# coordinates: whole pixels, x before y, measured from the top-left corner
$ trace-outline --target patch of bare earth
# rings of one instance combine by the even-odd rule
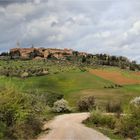
[[[140,76],[140,72],[137,72],[133,74],[136,74],[134,75]]]
[[[132,77],[132,78],[125,77],[121,72],[110,71],[102,70],[98,70],[100,69],[96,70],[89,70],[90,73],[100,77],[107,80],[111,81],[117,84],[123,85],[132,84],[140,84],[140,79],[136,79]]]

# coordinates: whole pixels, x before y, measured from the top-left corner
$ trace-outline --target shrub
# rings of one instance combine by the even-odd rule
[[[132,100],[131,100],[130,104],[131,102],[131,104],[136,106],[140,106],[140,97],[136,97]]]
[[[131,107],[131,114],[129,115],[124,116],[120,121],[118,127],[118,129],[121,135],[123,135],[125,137],[129,137],[133,139],[140,139],[140,108],[133,107],[132,109]]]
[[[87,71],[86,68],[80,67],[81,72],[86,72]]]
[[[97,126],[102,126],[112,128],[116,127],[115,126],[115,122],[116,124],[115,118],[113,116],[105,115],[101,113],[98,111],[93,111],[91,114],[89,119],[90,123],[91,123]]]
[[[8,128],[9,132],[8,130],[7,136],[10,138],[15,139],[28,139],[32,138],[37,135],[42,131],[42,125],[43,125],[40,119],[38,118],[34,115],[31,115],[31,114],[22,122],[18,122]]]
[[[7,124],[3,123],[0,119],[0,138],[1,140],[4,136],[5,134],[6,136],[6,128],[7,130],[6,125]]]
[[[81,111],[88,111],[92,109],[95,109],[96,105],[95,104],[95,100],[94,96],[87,96],[89,97],[84,97],[81,99],[80,100],[79,102],[78,100],[78,110]]]
[[[53,107],[54,102],[58,101],[56,100],[61,100],[63,97],[63,95],[58,93],[51,93],[53,92],[44,94],[43,95],[45,99],[46,105],[50,105],[48,106]]]
[[[54,103],[53,108],[53,112],[57,113],[70,112],[70,107],[68,106],[68,102],[66,100],[62,99],[60,100],[59,100],[55,102]]]
[[[21,78],[26,78],[30,75],[26,72],[23,72],[21,75]]]
[[[122,111],[121,103],[119,102],[108,102],[106,105],[106,111],[109,112],[117,113],[121,113]]]
[[[140,108],[137,106],[130,106],[130,114],[128,114],[122,115],[118,120],[115,116],[111,116],[103,114],[98,111],[93,111],[90,116],[85,122],[85,123],[98,127],[105,127],[108,132],[112,131],[113,133],[121,136],[125,139],[126,138],[130,138],[135,140],[139,140],[140,138]],[[108,129],[109,128],[111,129]],[[111,130],[112,129],[114,130]]]
[[[43,118],[42,117],[43,113],[46,109],[46,107],[44,103],[38,98],[33,95],[31,95],[24,93],[16,92],[18,91],[14,88],[8,87],[7,88],[3,88],[3,90],[0,90],[0,138],[3,139],[27,139],[32,138],[41,131],[42,122]]]
[[[49,74],[50,73],[46,70],[43,70],[42,74],[45,75]]]

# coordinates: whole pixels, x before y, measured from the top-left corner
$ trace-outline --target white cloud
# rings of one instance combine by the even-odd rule
[[[129,31],[129,33],[137,35],[140,35],[140,20],[138,21],[136,21],[133,25],[133,26]]]

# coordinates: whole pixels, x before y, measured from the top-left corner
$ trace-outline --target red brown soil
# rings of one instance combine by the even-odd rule
[[[137,73],[133,73],[136,75],[140,76],[140,72],[135,72]]]
[[[111,81],[117,84],[123,85],[132,84],[140,84],[140,79],[129,78],[124,76],[121,72],[108,71],[104,70],[90,70],[89,72],[104,79]]]

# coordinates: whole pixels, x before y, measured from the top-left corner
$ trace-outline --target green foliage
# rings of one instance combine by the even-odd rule
[[[91,55],[86,58],[78,57],[76,52],[75,58],[68,58],[68,61],[58,60],[30,60],[26,61],[14,60],[8,60],[4,61],[0,60],[0,75],[6,75],[4,76],[0,76],[0,86],[10,81],[17,87],[21,88],[19,93],[13,88],[3,88],[0,92],[0,139],[8,137],[14,139],[29,139],[40,132],[42,123],[43,116],[47,111],[46,107],[48,104],[51,108],[55,102],[63,98],[63,95],[56,93],[62,93],[67,100],[75,106],[76,102],[81,96],[88,95],[94,95],[101,104],[105,102],[105,100],[112,99],[123,99],[124,103],[129,102],[131,97],[138,96],[140,90],[139,85],[128,85],[121,88],[113,83],[98,77],[87,72],[85,68],[92,66],[99,65],[103,65],[120,66],[125,69],[130,67],[130,62],[126,61],[128,59],[106,56],[108,55],[95,56]],[[126,132],[130,130],[131,126],[134,128],[134,124],[138,126],[133,134],[137,136],[139,132],[138,128],[139,126],[138,119],[136,111],[134,111],[136,116],[137,120],[133,118],[122,118],[124,125],[120,127],[124,136]],[[114,118],[105,116],[101,113],[101,118],[97,118],[100,116],[94,114],[96,117],[95,121],[100,126],[102,125],[110,128],[114,128]],[[83,99],[79,104],[82,111],[90,110],[95,107],[95,102],[94,98],[89,99]],[[69,108],[66,102],[60,103],[57,102],[56,109],[59,112],[65,112]],[[120,111],[120,106],[108,104],[108,108],[109,112],[113,112]],[[39,90],[37,94],[26,94],[29,90],[33,91],[35,89]],[[130,76],[130,72],[128,72],[127,76]],[[52,91],[51,93],[47,93],[46,91]],[[22,77],[25,79],[19,78],[14,78],[17,77]],[[104,88],[106,85],[106,89]],[[132,65],[136,66],[135,64]],[[47,76],[40,76],[45,75]]]
[[[96,59],[96,63],[100,65],[115,66],[116,66],[122,69],[128,69],[133,71],[138,70],[140,70],[140,68],[138,64],[137,65],[135,61],[133,61],[131,62],[128,58],[121,56],[120,57],[107,55],[108,54],[97,54],[96,57],[97,57]]]
[[[8,127],[8,132],[6,133],[6,137],[14,139],[30,139],[34,137],[39,134],[42,130],[42,128],[41,130],[43,124],[40,119],[39,120],[36,116],[35,118],[35,115],[29,115],[28,118],[25,118],[27,119],[21,122],[16,123],[10,127]]]
[[[93,111],[90,116],[85,122],[85,123],[98,128],[102,128],[101,130],[105,129],[107,131],[104,133],[109,134],[113,132],[114,135],[120,136],[124,138],[129,138],[139,140],[140,138],[140,108],[135,106],[132,106],[131,104],[129,114],[121,115],[119,119],[115,117],[115,115],[104,114],[98,111]],[[102,132],[104,132],[103,130]]]
[[[132,99],[130,103],[135,106],[138,107],[140,107],[140,95],[139,97],[135,97],[133,100]]]
[[[104,88],[112,89],[116,88],[120,88],[124,86],[121,85],[115,84],[114,85],[104,86]]]
[[[136,70],[140,70],[140,66],[134,61],[131,62],[131,61],[124,57],[108,56],[110,55],[104,54],[98,54],[94,55],[90,54],[84,55],[79,55],[79,52],[72,52],[74,53],[70,56],[67,56],[66,59],[62,60],[57,59],[55,58],[51,58],[39,60],[37,60],[31,59],[39,55],[40,57],[40,54],[36,54],[34,51],[30,59],[28,60],[20,60],[18,56],[18,58],[14,60],[9,58],[9,54],[5,53],[2,53],[2,56],[0,56],[0,75],[11,76],[21,77],[25,75],[25,77],[32,76],[40,76],[54,73],[58,73],[64,71],[68,71],[72,70],[77,69],[82,66],[84,70],[84,67],[101,66],[107,65],[108,66],[115,66],[124,69],[129,69],[134,71]],[[3,57],[7,57],[7,59],[2,59]],[[28,72],[28,76],[26,76],[27,74]]]
[[[116,126],[115,125],[116,121],[114,117],[113,116],[105,115],[98,111],[92,111],[91,114],[90,118],[87,119],[89,120],[86,120],[93,124],[97,126],[98,127],[102,126],[103,127],[113,128],[112,129]]]
[[[122,106],[120,102],[113,101],[109,101],[106,105],[106,111],[108,112],[121,113],[122,111]]]
[[[21,78],[26,78],[30,75],[26,72],[23,72],[21,75]]]
[[[51,92],[49,93],[44,93],[43,96],[44,100],[45,98],[46,105],[51,106],[49,107],[53,107],[54,102],[58,101],[56,100],[61,100],[63,98],[63,94],[55,93],[56,92]]]
[[[131,111],[130,113],[132,114],[122,117],[118,124],[117,128],[118,128],[119,133],[125,137],[129,137],[133,139],[140,139],[140,108],[134,107],[133,108],[132,106]]]
[[[0,120],[0,139],[2,139],[6,134],[6,124]]]
[[[43,115],[44,111],[47,109],[44,103],[39,99],[33,95],[31,95],[24,93],[17,92],[17,90],[13,87],[6,87],[0,90],[0,134],[0,138],[21,139],[27,139],[32,138],[37,134],[41,132],[42,123]]]
[[[70,112],[70,108],[67,101],[63,99],[62,99],[60,100],[59,100],[55,102],[54,103],[53,108],[53,112],[58,113]]]
[[[77,103],[78,100],[83,96],[92,96],[92,95],[96,98],[97,104],[98,104],[104,109],[106,105],[106,102],[109,100],[121,101],[122,105],[122,107],[127,109],[127,105],[130,101],[133,98],[140,95],[140,86],[138,85],[124,85],[123,87],[119,88],[104,88],[104,86],[108,87],[106,86],[115,85],[111,82],[103,79],[88,72],[83,72],[76,70],[77,71],[63,72],[56,74],[51,74],[44,76],[35,77],[31,77],[24,79],[12,77],[0,76],[0,86],[6,84],[10,82],[11,83],[20,89],[21,92],[26,92],[33,91],[32,94],[35,94],[35,90],[39,92],[36,94],[44,93],[42,94],[46,95],[44,99],[48,97],[47,96],[48,92],[54,93],[58,93],[63,94],[65,99],[69,102],[71,106],[75,107]],[[117,68],[108,68],[104,68],[111,71],[119,71],[119,69]],[[132,75],[126,72],[128,71],[124,71],[124,73],[130,76]]]
[[[94,96],[87,96],[89,97],[84,97],[79,100],[77,104],[78,104],[78,110],[81,111],[88,111],[92,109],[95,109],[96,105],[95,103],[95,99]]]
[[[41,76],[51,74],[57,73],[65,71],[65,72],[70,71],[76,70],[75,71],[79,69],[77,64],[68,63],[67,61],[47,60],[28,60],[24,61],[20,60],[11,60],[3,61],[5,60],[0,60],[0,75],[10,76],[20,77],[24,78],[34,76]]]

